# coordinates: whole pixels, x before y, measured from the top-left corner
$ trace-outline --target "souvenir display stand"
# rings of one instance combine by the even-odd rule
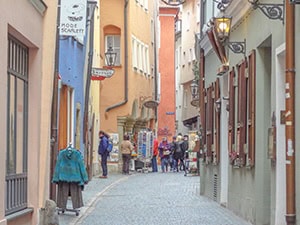
[[[153,153],[153,135],[152,131],[143,130],[139,132],[138,131],[137,150],[137,158],[135,161],[135,170],[144,172],[148,171],[148,168],[151,167],[151,160]]]

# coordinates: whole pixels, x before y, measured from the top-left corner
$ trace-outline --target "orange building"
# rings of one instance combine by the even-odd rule
[[[175,115],[176,108],[175,93],[175,23],[179,8],[176,7],[164,6],[161,5],[159,9],[160,33],[159,63],[160,81],[160,104],[158,108],[158,130],[157,134],[160,141],[163,137],[167,136],[169,141],[171,141],[171,137],[175,134],[176,113]]]
[[[107,63],[105,59],[105,54],[110,46],[116,54],[117,52],[115,64],[113,68],[115,72],[113,76],[100,81],[100,129],[114,136],[116,146],[120,143],[125,133],[131,134],[133,139],[140,130],[148,128],[152,130],[155,129],[155,116],[157,107],[156,96],[156,85],[157,81],[156,70],[156,40],[155,36],[156,16],[157,10],[156,1],[128,0],[104,0],[100,2],[100,51],[101,65],[105,67]],[[121,169],[113,165],[120,165],[119,154],[111,154],[114,159],[109,164],[111,172],[114,168],[119,170]],[[147,102],[152,104],[143,104]]]

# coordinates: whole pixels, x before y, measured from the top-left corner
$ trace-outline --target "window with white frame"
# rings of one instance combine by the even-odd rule
[[[148,11],[148,0],[144,0],[144,7],[145,11]]]
[[[132,65],[134,69],[137,69],[138,65],[137,58],[137,53],[136,55],[137,49],[137,42],[135,38],[136,37],[132,37]]]
[[[143,71],[148,75],[150,75],[150,69],[149,54],[149,48],[147,45],[145,48],[145,60],[146,66],[145,70],[147,71]]]
[[[186,30],[189,31],[190,29],[190,19],[191,15],[190,17],[190,12],[187,12],[186,18],[187,16],[186,25]]]
[[[201,1],[197,2],[195,9],[196,10],[195,15],[196,13],[196,22],[199,23],[200,23],[200,2]]]
[[[196,60],[194,48],[190,48],[189,51],[189,62]]]
[[[108,48],[111,47],[112,47],[113,52],[117,53],[116,57],[115,66],[120,66],[121,64],[121,53],[120,48],[121,40],[120,35],[106,35],[105,38],[105,52],[107,52]]]
[[[146,75],[150,75],[150,70],[149,51],[149,46],[145,44],[141,41],[136,38],[137,37],[132,36],[132,64],[134,69],[137,70]]]
[[[142,61],[140,69],[141,72],[145,72],[145,48],[144,44],[141,44],[141,59]]]
[[[183,94],[184,94],[183,99],[183,107],[186,108],[187,108],[188,104],[188,94],[186,89]]]
[[[155,33],[154,29],[155,29],[154,25],[154,21],[155,20],[151,19],[151,43],[154,44],[155,37],[154,39],[155,35],[154,37]]]

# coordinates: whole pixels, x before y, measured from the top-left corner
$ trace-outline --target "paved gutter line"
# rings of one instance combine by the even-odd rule
[[[95,208],[96,207],[94,207],[97,202],[98,198],[102,195],[107,191],[115,186],[119,183],[127,179],[128,179],[128,177],[124,177],[115,181],[111,184],[106,187],[101,191],[94,197],[88,202],[88,204],[80,209],[80,213],[78,217],[74,219],[76,221],[72,221],[69,225],[74,225],[81,224],[78,222],[80,222],[92,212]]]

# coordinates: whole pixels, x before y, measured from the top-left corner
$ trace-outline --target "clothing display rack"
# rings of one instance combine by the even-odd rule
[[[84,185],[88,183],[88,178],[87,173],[82,155],[80,151],[72,147],[71,142],[66,149],[61,149],[58,155],[52,182],[57,184],[58,189],[57,194],[57,202],[58,214],[63,213],[66,211],[76,212],[75,213],[77,217],[79,215],[80,209],[83,205],[82,194],[82,190],[84,189]],[[71,196],[72,208],[67,207],[68,200]]]

